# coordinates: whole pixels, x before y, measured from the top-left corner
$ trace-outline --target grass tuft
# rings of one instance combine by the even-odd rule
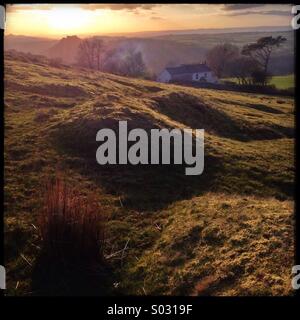
[[[87,198],[82,197],[79,193],[66,183],[64,179],[56,177],[54,181],[47,183],[45,195],[45,204],[40,221],[40,226],[44,249],[47,249],[48,254],[64,261],[72,261],[74,262],[98,260],[99,261],[103,260],[103,252],[104,232],[103,219],[101,215],[100,208],[91,196]]]
[[[39,256],[36,260],[32,278],[32,284],[33,294],[40,295],[89,295],[103,295],[107,294],[107,289],[111,287],[110,279],[110,271],[105,261],[103,252],[104,244],[104,221],[102,213],[96,201],[90,196],[84,197],[76,190],[66,183],[65,179],[59,176],[47,184],[45,192],[45,199],[44,208],[40,217],[40,228],[42,240],[42,249]]]

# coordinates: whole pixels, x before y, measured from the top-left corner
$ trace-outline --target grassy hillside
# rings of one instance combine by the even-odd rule
[[[293,246],[294,224],[293,211],[294,151],[294,100],[287,98],[182,87],[70,68],[55,68],[42,63],[38,64],[20,61],[7,55],[5,63],[5,246],[9,295],[68,294],[65,278],[59,278],[46,287],[35,278],[42,248],[38,220],[42,205],[45,181],[59,170],[64,173],[69,182],[83,195],[93,193],[101,205],[100,215],[106,219],[105,257],[108,265],[100,294],[261,295],[291,294],[290,282],[291,268],[294,263]],[[154,128],[205,128],[205,168],[202,176],[186,176],[181,166],[131,166],[101,167],[96,162],[96,132],[103,127],[116,128],[118,120],[127,120],[129,127]]]

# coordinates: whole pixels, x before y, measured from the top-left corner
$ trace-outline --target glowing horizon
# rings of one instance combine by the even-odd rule
[[[116,34],[154,31],[199,29],[256,27],[263,26],[279,26],[288,27],[292,16],[290,5],[265,5],[257,4],[233,5],[211,4],[162,4],[158,5],[150,4],[37,4],[27,4],[19,5],[7,5],[6,26],[6,34],[48,37],[58,37],[70,35],[86,36],[96,34]]]

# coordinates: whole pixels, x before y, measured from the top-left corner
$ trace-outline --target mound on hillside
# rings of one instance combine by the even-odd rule
[[[7,236],[11,253],[8,258],[9,285],[15,288],[18,281],[23,283],[18,290],[11,290],[10,294],[22,294],[30,291],[31,270],[29,266],[21,275],[20,271],[26,262],[21,254],[33,265],[39,253],[39,234],[34,228],[42,199],[41,191],[43,178],[54,175],[57,168],[66,172],[71,184],[77,187],[84,196],[92,191],[109,215],[105,256],[111,265],[113,283],[119,285],[109,287],[104,291],[114,294],[171,294],[204,295],[273,295],[290,294],[290,271],[293,264],[293,207],[294,177],[294,102],[291,98],[199,89],[128,78],[88,70],[57,67],[8,56],[5,62],[5,195]],[[128,120],[128,129],[141,128],[149,131],[154,128],[205,129],[205,172],[199,176],[186,176],[183,166],[147,165],[99,166],[96,161],[96,133],[103,128],[117,128],[119,120]]]
[[[147,293],[153,295],[165,294],[178,295],[219,295],[240,296],[256,294],[263,295],[287,295],[290,291],[290,273],[286,270],[285,265],[294,251],[293,241],[290,236],[293,232],[293,216],[291,212],[292,204],[268,198],[263,200],[250,197],[229,196],[224,194],[207,194],[187,201],[176,202],[165,210],[169,213],[163,225],[160,238],[151,249],[147,250],[138,262],[130,268],[132,278],[127,279],[126,285],[135,291],[137,287],[144,287]],[[133,277],[140,282],[132,281]]]

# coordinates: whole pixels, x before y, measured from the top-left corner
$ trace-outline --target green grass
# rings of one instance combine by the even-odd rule
[[[107,230],[104,253],[110,268],[104,292],[108,294],[153,294],[272,295],[291,294],[290,282],[291,268],[294,264],[293,247],[294,126],[294,102],[292,98],[191,88],[164,84],[69,68],[57,68],[20,61],[8,56],[5,61],[6,86],[5,97],[5,224],[7,283],[8,295],[38,295],[33,286],[33,277],[37,260],[43,250],[38,220],[43,202],[43,183],[56,173],[57,168],[64,172],[70,184],[76,187],[83,196],[93,193],[107,218]],[[183,168],[153,166],[105,168],[97,165],[95,159],[97,129],[106,126],[114,127],[123,118],[134,126],[148,129],[153,127],[176,128],[205,128],[205,168],[202,176],[185,176]]]
[[[230,196],[223,194],[213,194],[209,193],[189,200],[177,202],[173,204],[165,210],[165,219],[159,223],[163,227],[159,238],[151,249],[145,252],[139,260],[130,267],[130,276],[125,282],[134,294],[138,290],[143,290],[149,294],[202,295],[251,295],[255,294],[270,295],[279,295],[288,293],[288,285],[290,278],[289,272],[284,267],[286,259],[293,253],[292,243],[288,233],[292,231],[292,220],[289,202],[282,202],[271,199],[260,199],[249,197]],[[285,228],[285,239],[278,231]],[[276,256],[276,261],[272,260],[271,255]],[[285,221],[284,227],[280,221]],[[256,280],[262,278],[261,283]]]
[[[271,85],[275,85],[278,89],[283,89],[294,88],[295,86],[295,78],[293,74],[289,75],[283,76],[276,76],[272,77],[271,81],[270,82]]]
[[[295,86],[295,79],[294,74],[289,74],[291,75],[279,76],[273,76],[268,84],[273,85],[278,89],[285,89],[294,88]],[[235,78],[225,78],[220,81],[231,81],[235,83],[238,83],[238,80]]]

